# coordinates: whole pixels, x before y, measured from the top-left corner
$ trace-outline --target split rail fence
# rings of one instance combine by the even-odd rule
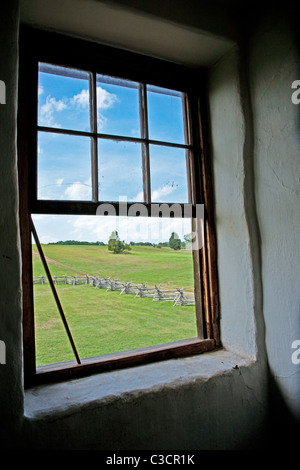
[[[153,301],[168,301],[173,302],[173,305],[195,305],[195,298],[193,292],[186,292],[184,288],[178,289],[166,289],[162,288],[160,283],[158,286],[150,287],[147,286],[147,282],[140,284],[135,284],[132,282],[122,282],[117,279],[112,279],[109,277],[103,277],[86,275],[84,276],[53,276],[53,282],[55,285],[62,284],[74,285],[87,284],[93,287],[101,289],[106,289],[106,291],[120,291],[120,294],[132,294],[139,298],[152,298]],[[44,276],[37,277],[33,277],[33,284],[48,284],[48,279]]]

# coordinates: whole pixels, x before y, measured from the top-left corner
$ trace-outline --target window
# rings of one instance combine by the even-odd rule
[[[201,73],[178,65],[54,34],[22,28],[20,36],[20,74],[18,136],[21,236],[23,264],[24,359],[25,385],[71,377],[169,358],[201,353],[219,346],[218,302],[211,184],[208,159],[205,151],[200,109],[203,77]],[[77,311],[71,328],[68,316],[68,302],[76,305]],[[71,240],[80,234],[97,234],[97,240]],[[103,296],[109,291],[118,291],[118,296]],[[85,284],[71,291],[68,285]],[[58,318],[60,323],[57,332],[53,327]],[[138,302],[131,300],[135,297],[148,299]],[[94,308],[93,317],[84,314]],[[46,348],[53,351],[42,358]],[[36,287],[35,282],[42,283],[45,288]],[[79,292],[84,292],[85,298],[79,298]],[[128,292],[135,296],[119,296]],[[122,240],[126,228],[127,240]],[[52,254],[59,252],[61,259]],[[60,314],[56,318],[53,308]],[[107,320],[105,307],[110,315]]]

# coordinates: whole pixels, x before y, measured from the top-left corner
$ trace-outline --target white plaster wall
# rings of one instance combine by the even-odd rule
[[[291,424],[287,416],[300,421],[300,365],[292,363],[292,342],[300,339],[300,246],[299,242],[300,222],[300,106],[292,103],[292,82],[300,78],[299,59],[299,42],[293,33],[292,24],[281,11],[273,14],[268,13],[252,24],[247,47],[240,51],[236,50],[225,56],[211,69],[209,84],[211,127],[211,141],[216,209],[218,261],[220,283],[221,325],[222,342],[227,349],[256,358],[262,363],[268,364],[270,388],[269,404],[271,414]]]
[[[203,20],[202,10],[199,6],[199,2],[195,2],[192,13],[186,3],[181,0],[174,5],[175,0],[171,2],[173,8],[168,5],[159,1],[158,12],[167,8],[169,19],[165,19],[159,15],[145,13],[144,6],[148,10],[157,10],[152,2],[139,2],[139,10],[128,8],[123,1],[117,2],[86,0],[26,0],[20,0],[21,21],[31,25],[57,31],[109,45],[192,66],[206,66],[212,64],[231,47],[232,41],[224,37],[205,33],[200,27],[196,28],[184,22],[183,18],[189,18],[190,22]],[[201,7],[206,9],[205,21],[208,28],[215,28],[217,19],[212,20],[210,1]],[[234,21],[227,9],[221,11],[219,16],[226,15],[227,22],[220,21],[220,25],[227,25],[227,31],[234,32]],[[174,9],[181,20],[177,22],[169,21],[172,14]],[[229,27],[228,18],[232,19]]]
[[[252,178],[248,184],[250,168],[247,163],[248,153],[252,149],[246,149],[247,141],[247,106],[243,103],[242,89],[248,85],[242,83],[243,77],[240,72],[241,66],[239,48],[234,48],[231,52],[225,55],[211,70],[209,76],[209,109],[211,132],[210,148],[212,163],[214,184],[215,212],[217,231],[218,267],[221,313],[221,340],[224,347],[230,350],[254,359],[258,357],[257,347],[261,342],[257,335],[257,321],[260,326],[260,335],[263,335],[262,313],[256,311],[256,297],[260,296],[259,288],[256,288],[255,278],[259,277],[260,265],[254,261],[253,251],[258,241],[253,238],[252,227],[256,222],[253,208],[249,211],[247,200],[253,199],[254,183]]]
[[[263,308],[266,327],[266,345],[270,370],[273,380],[292,414],[300,420],[300,365],[292,363],[291,356],[294,351],[291,347],[293,340],[300,340],[300,245],[299,241],[300,227],[300,105],[294,105],[291,100],[292,90],[291,85],[293,81],[300,79],[299,58],[299,46],[289,23],[284,16],[269,15],[256,26],[256,33],[250,43],[250,61],[251,95],[255,129],[255,164],[257,209],[261,236],[263,295]]]
[[[257,365],[250,364],[248,360],[232,354],[219,351],[211,354],[165,362],[95,376],[66,384],[54,384],[48,387],[42,386],[31,390],[26,397],[26,417],[24,423],[22,445],[29,449],[61,449],[146,450],[210,450],[260,448],[266,445],[264,429],[266,411],[264,371]]]

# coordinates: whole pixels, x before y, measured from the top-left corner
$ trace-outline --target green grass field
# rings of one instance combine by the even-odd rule
[[[153,302],[151,298],[136,298],[133,294],[121,295],[119,291],[113,292],[95,288],[88,285],[57,285],[56,288],[80,357],[84,358],[179,340],[196,336],[195,306],[173,306],[173,302]],[[166,288],[184,288],[188,291],[193,291],[193,273],[192,254],[186,250],[176,251],[167,248],[141,247],[135,246],[129,254],[114,254],[108,251],[107,246],[61,245],[42,245],[52,276],[73,275],[96,275],[140,284],[146,282],[149,287],[160,284]],[[49,285],[34,285],[37,366],[75,359],[65,332]],[[33,276],[46,275],[35,246],[33,246]]]

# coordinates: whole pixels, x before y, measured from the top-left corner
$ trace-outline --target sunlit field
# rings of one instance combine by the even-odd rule
[[[195,306],[174,306],[172,301],[153,302],[152,298],[139,298],[132,294],[120,294],[120,291],[109,291],[85,284],[73,285],[57,284],[56,288],[80,358],[85,358],[180,340],[197,336],[196,327]],[[164,289],[184,288],[191,293],[194,287],[192,253],[186,250],[175,250],[165,247],[159,249],[151,246],[134,246],[130,253],[114,254],[108,251],[107,246],[55,245],[42,245],[52,276],[89,276],[109,277],[125,283],[131,281],[135,284],[147,283],[148,288],[160,285]],[[49,284],[42,285],[36,284],[34,288],[37,366],[72,360],[74,356],[66,334],[56,305]],[[33,276],[46,276],[35,245],[33,245]]]

